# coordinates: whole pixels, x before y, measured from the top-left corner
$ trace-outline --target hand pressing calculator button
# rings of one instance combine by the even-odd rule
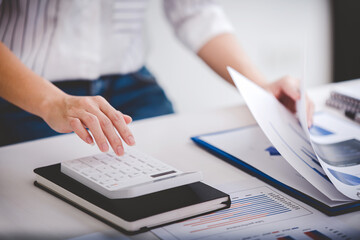
[[[61,163],[61,172],[76,180],[90,188],[111,199],[124,198],[131,198],[159,191],[188,184],[202,180],[202,176],[201,172],[183,172],[177,169],[139,151],[132,148],[126,150],[125,154],[119,157],[111,153],[103,153],[78,159],[66,161]]]

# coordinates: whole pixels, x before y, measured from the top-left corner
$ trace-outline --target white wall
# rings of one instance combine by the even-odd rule
[[[234,26],[239,40],[253,61],[269,80],[274,80],[286,74],[301,78],[303,77],[303,64],[305,44],[307,41],[307,59],[308,63],[306,81],[307,88],[331,81],[331,62],[330,13],[329,1],[324,0],[223,0],[218,2],[224,9]],[[163,86],[174,105],[177,112],[189,112],[204,109],[222,107],[237,104],[242,101],[235,89],[223,81],[213,72],[193,53],[188,50],[177,40],[165,18],[162,7],[162,0],[151,0],[147,18],[150,51],[147,61],[147,66],[156,76],[159,82]]]

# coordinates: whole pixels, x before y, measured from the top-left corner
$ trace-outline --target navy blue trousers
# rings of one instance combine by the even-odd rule
[[[103,76],[98,79],[93,81],[83,80],[77,80],[54,82],[54,84],[68,94],[79,96],[88,96],[101,95],[115,108],[123,113],[131,116],[135,120],[173,113],[174,111],[171,103],[160,86],[157,84],[156,80],[147,69],[144,67],[137,72],[124,75],[115,75]],[[59,134],[50,128],[42,119],[23,110],[15,106],[0,98],[0,146],[41,138],[52,136]]]

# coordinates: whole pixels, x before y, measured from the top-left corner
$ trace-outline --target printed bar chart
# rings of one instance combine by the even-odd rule
[[[225,226],[257,219],[279,214],[283,214],[292,210],[288,207],[287,207],[265,194],[260,194],[254,196],[242,198],[243,199],[232,200],[232,208],[217,213],[192,219],[187,221],[188,222],[183,225],[195,228],[190,232],[197,232],[207,230],[213,228],[221,227]]]
[[[283,236],[285,237],[280,237],[276,239],[278,240],[296,240],[290,236]]]
[[[304,234],[311,238],[311,239],[316,240],[330,240],[332,239],[328,237],[323,234],[317,230],[311,230],[313,231],[304,232]]]
[[[354,240],[359,238],[360,230],[346,227],[340,222],[309,210],[297,203],[289,197],[260,182],[251,181],[238,183],[245,187],[235,188],[234,185],[227,190],[232,200],[232,204],[230,208],[216,212],[152,230],[159,238],[166,240],[239,240],[291,240],[295,239],[314,240],[326,240],[330,239],[341,240]]]
[[[265,187],[260,187],[237,192],[231,194],[232,204],[230,208],[210,214],[198,217],[165,227],[158,231],[166,234],[170,234],[175,237],[174,239],[188,240],[192,239],[209,238],[219,232],[227,232],[236,231],[265,224],[266,224],[313,214],[310,211],[296,204],[280,194],[264,186]]]

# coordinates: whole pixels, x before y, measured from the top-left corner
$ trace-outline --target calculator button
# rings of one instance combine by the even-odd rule
[[[65,173],[91,188],[96,186],[106,192],[110,191],[111,193],[124,188],[130,188],[133,186],[143,185],[145,183],[153,183],[156,178],[174,173],[178,173],[178,171],[166,164],[158,160],[136,151],[130,150],[131,151],[126,151],[124,155],[120,157],[113,154],[105,153],[98,154],[91,156],[68,161],[61,163],[61,168],[68,169],[66,170],[72,174]]]

